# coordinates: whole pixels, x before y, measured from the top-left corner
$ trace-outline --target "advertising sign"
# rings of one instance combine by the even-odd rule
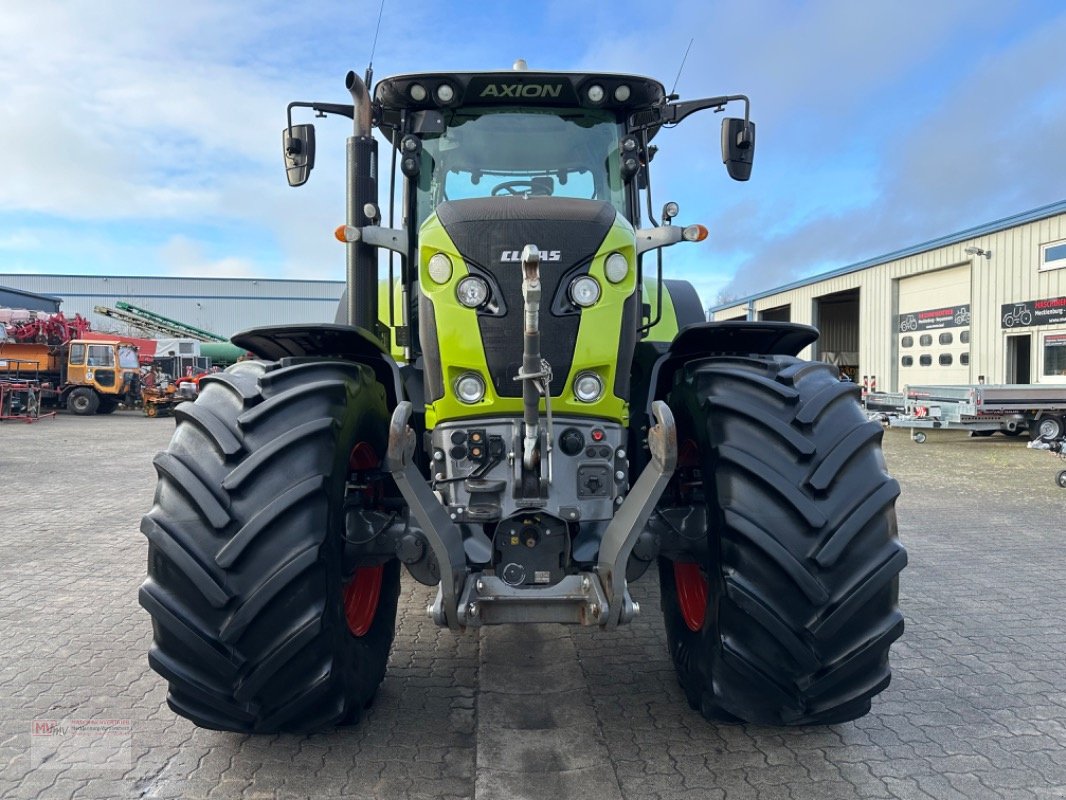
[[[1006,328],[1036,326],[1066,323],[1066,297],[1051,298],[1025,301],[1017,303],[1001,305],[1001,315],[1002,327]]]
[[[899,332],[904,333],[912,331],[919,331],[970,326],[971,315],[969,304],[904,313],[897,316],[897,325]]]

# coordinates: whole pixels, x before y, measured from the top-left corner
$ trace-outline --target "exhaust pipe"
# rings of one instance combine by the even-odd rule
[[[346,77],[345,84],[352,97],[354,108],[353,123],[355,137],[368,137],[372,135],[372,110],[368,88],[360,77],[353,71],[349,71]]]
[[[368,88],[358,74],[349,71],[345,82],[353,101],[353,135],[347,141],[347,201],[346,224],[357,229],[375,224],[375,218],[378,214],[377,167],[377,143],[372,134],[372,110]],[[348,243],[346,248],[347,324],[364,329],[377,340],[378,306],[377,248],[361,240]]]

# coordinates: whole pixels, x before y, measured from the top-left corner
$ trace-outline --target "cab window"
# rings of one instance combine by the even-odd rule
[[[122,368],[135,369],[139,367],[138,357],[136,348],[129,346],[120,346],[119,351],[119,366]]]
[[[109,367],[114,366],[114,354],[111,345],[88,345],[88,358],[87,365],[91,367]]]
[[[418,180],[417,217],[420,225],[441,202],[475,198],[549,196],[609,201],[620,213],[625,211],[624,181],[621,176],[620,139],[621,127],[613,111],[591,109],[504,107],[443,110],[446,128],[442,134],[424,136]]]
[[[72,344],[69,353],[69,364],[74,365],[80,365],[84,364],[86,346],[83,344]]]

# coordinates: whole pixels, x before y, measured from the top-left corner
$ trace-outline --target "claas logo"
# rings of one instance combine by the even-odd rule
[[[514,262],[516,263],[521,261],[521,250],[504,250],[501,255],[500,262]],[[543,262],[557,262],[561,261],[561,251],[553,250],[548,251],[540,250],[540,260]]]

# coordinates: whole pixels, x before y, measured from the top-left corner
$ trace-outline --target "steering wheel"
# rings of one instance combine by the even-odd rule
[[[500,196],[506,194],[512,196],[526,195],[541,196],[552,196],[550,179],[546,182],[542,180],[533,179],[531,180],[516,180],[506,181],[496,185],[491,192],[491,196]]]

